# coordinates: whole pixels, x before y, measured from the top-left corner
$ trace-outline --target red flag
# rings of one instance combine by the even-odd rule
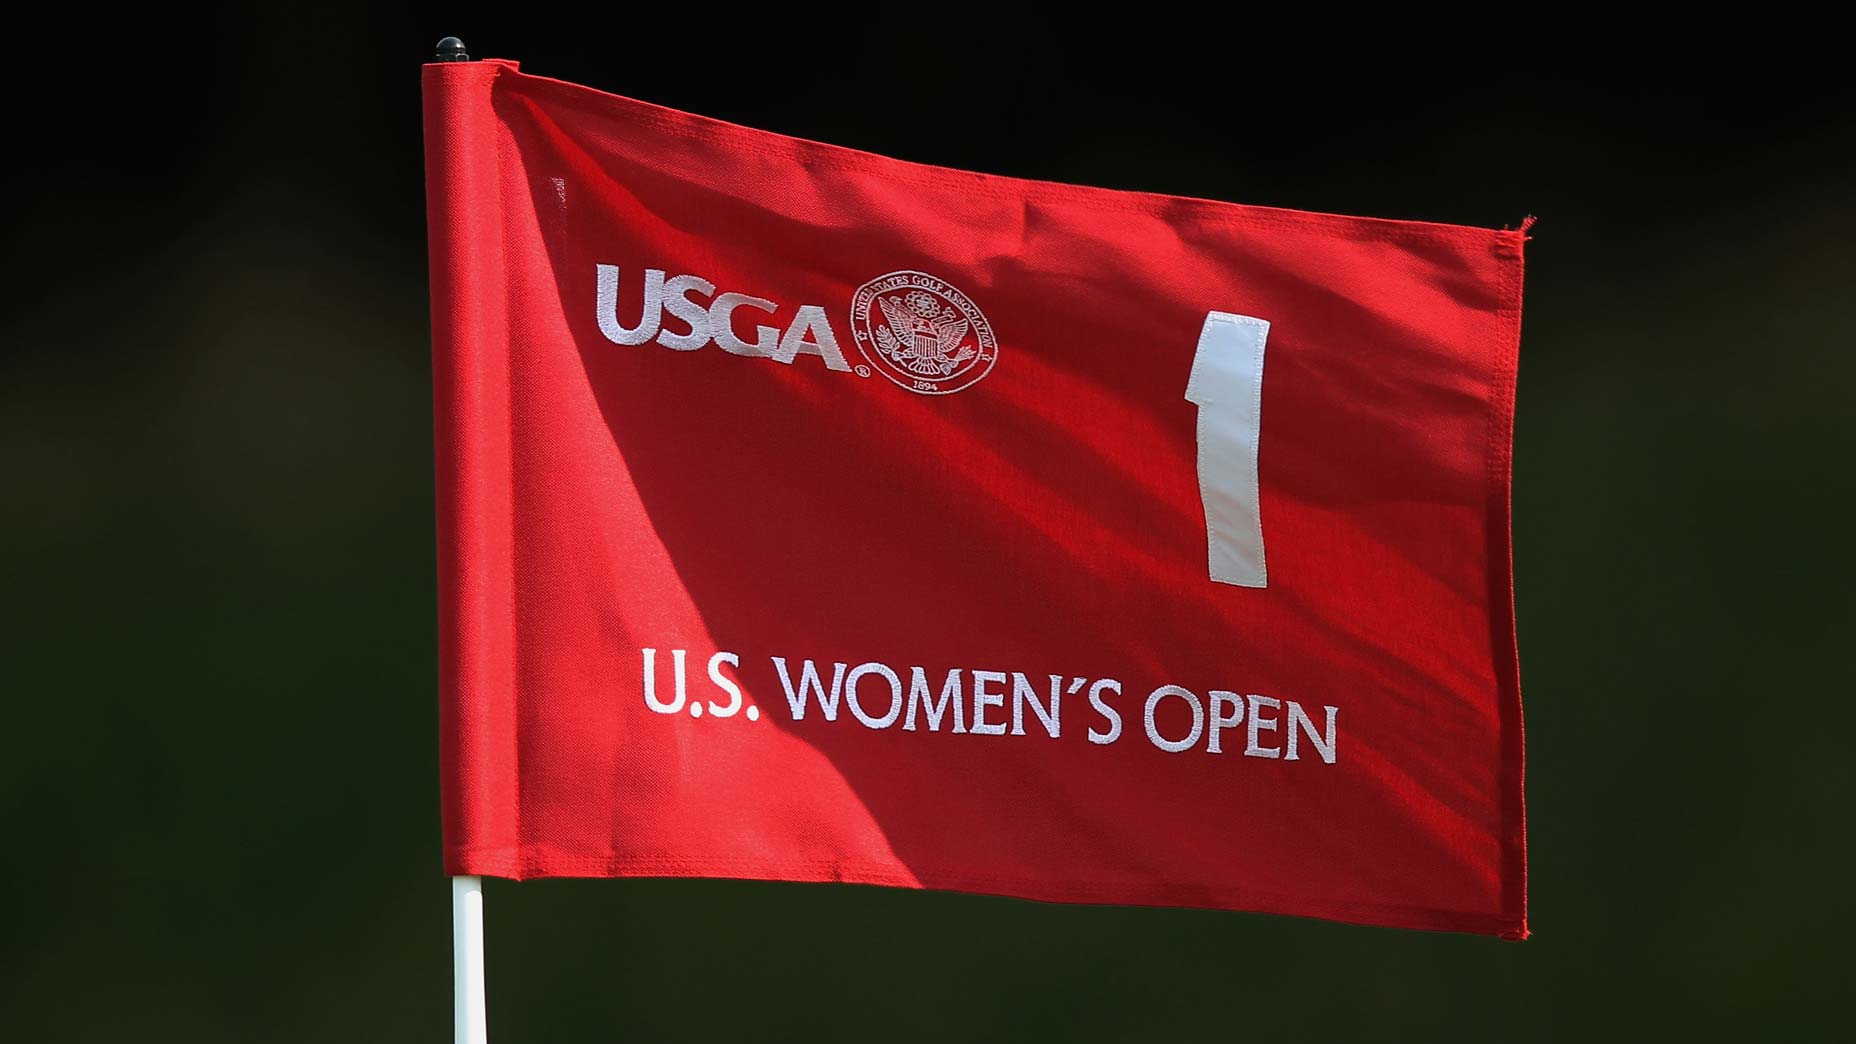
[[[1509,546],[1510,445],[1525,233],[1314,214],[1034,182],[918,165],[752,130],[532,76],[496,60],[424,68],[437,424],[445,864],[451,873],[505,876],[698,876],[857,882],[1072,901],[1220,907],[1411,927],[1526,935],[1522,744]]]

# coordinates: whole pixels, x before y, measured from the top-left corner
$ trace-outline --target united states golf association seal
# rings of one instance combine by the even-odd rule
[[[998,344],[990,323],[968,296],[945,281],[915,270],[891,272],[861,285],[852,297],[851,325],[857,347],[871,367],[905,389],[927,395],[946,395],[969,388],[987,375],[998,360]]]

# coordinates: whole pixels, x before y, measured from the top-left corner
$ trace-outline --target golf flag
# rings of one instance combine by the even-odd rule
[[[1525,232],[1334,216],[1012,179],[909,163],[684,114],[481,61],[424,68],[436,421],[444,856],[448,873],[510,877],[704,876],[946,889],[1053,901],[1196,906],[1523,937],[1526,933],[1521,720],[1510,560],[1510,454]]]

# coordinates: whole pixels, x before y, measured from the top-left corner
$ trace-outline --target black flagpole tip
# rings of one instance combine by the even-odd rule
[[[471,59],[462,40],[454,36],[449,36],[440,40],[436,46],[434,57],[436,61],[443,62],[470,61]]]

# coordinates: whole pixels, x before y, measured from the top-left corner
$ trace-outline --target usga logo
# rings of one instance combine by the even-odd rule
[[[904,388],[924,394],[950,394],[972,386],[989,373],[997,358],[997,343],[988,320],[964,293],[939,279],[918,271],[894,272],[864,284],[853,296],[850,321],[860,352],[879,372]],[[872,317],[872,302],[879,306],[879,315]]]
[[[986,317],[964,292],[937,278],[917,271],[897,271],[866,282],[852,296],[850,319],[856,345],[867,365],[856,365],[855,372],[868,378],[874,370],[906,390],[929,395],[944,395],[970,388],[990,372],[998,357],[998,342]],[[662,269],[643,269],[640,316],[633,327],[620,322],[621,271],[618,266],[599,264],[597,268],[597,321],[602,334],[614,344],[632,346],[653,341],[676,351],[696,351],[713,343],[732,355],[769,358],[789,366],[803,353],[818,356],[829,371],[852,372],[824,308],[801,304],[784,330],[755,323],[751,340],[741,335],[737,312],[760,312],[771,318],[781,307],[773,301],[736,292],[719,293],[711,281],[689,273],[668,278]],[[672,329],[665,316],[687,331]]]

